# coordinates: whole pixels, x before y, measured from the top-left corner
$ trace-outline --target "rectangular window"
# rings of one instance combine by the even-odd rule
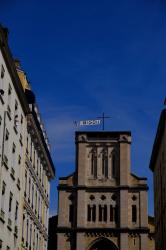
[[[16,202],[15,215],[15,221],[17,221],[18,217],[18,205],[19,205],[17,201]]]
[[[6,129],[5,134],[5,138],[4,149],[4,153],[7,158],[8,155],[9,141],[9,133],[8,129]],[[5,160],[5,159],[4,158],[4,160]]]
[[[99,205],[99,220],[101,223],[103,216],[103,209],[101,205]]]
[[[13,195],[10,191],[9,202],[9,214],[12,210],[12,205]]]
[[[69,207],[69,222],[71,222],[72,224],[73,220],[74,212],[74,208],[72,204],[70,204]]]
[[[8,92],[8,104],[10,108],[11,106],[11,98],[12,94],[11,96],[12,93],[12,89],[9,83]]]
[[[2,193],[1,204],[1,208],[4,212],[4,208],[5,196],[6,188],[6,184],[3,180],[2,187]]]
[[[107,205],[104,205],[104,221],[107,222]]]
[[[135,223],[136,223],[137,219],[137,209],[136,205],[132,205],[132,222]]]
[[[92,210],[92,221],[95,222],[96,220],[96,205],[93,205]]]
[[[114,217],[113,214],[114,214],[113,207],[114,206],[110,205],[110,220],[112,223],[114,219],[112,218]]]
[[[3,79],[5,74],[5,70],[3,65],[1,65],[1,79]]]
[[[26,198],[27,186],[27,171],[25,171],[25,187],[24,194]]]
[[[91,209],[90,205],[88,205],[87,210],[87,219],[90,223],[91,219]]]
[[[15,99],[15,105],[14,109],[15,107],[14,112],[14,128],[16,132],[17,132],[19,120],[18,122],[18,103]]]

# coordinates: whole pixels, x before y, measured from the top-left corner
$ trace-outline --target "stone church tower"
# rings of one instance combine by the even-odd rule
[[[58,221],[57,232],[57,250],[121,250],[154,250],[153,229],[153,225],[151,225],[152,230],[149,229],[147,209],[147,193],[148,187],[146,178],[139,178],[130,172],[130,160],[131,132],[107,132],[76,132],[76,171],[70,176],[61,178],[58,186],[59,196]]]

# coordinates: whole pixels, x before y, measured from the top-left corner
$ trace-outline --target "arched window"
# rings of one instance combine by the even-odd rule
[[[104,221],[107,222],[107,205],[104,205]]]
[[[102,175],[106,178],[108,178],[108,156],[107,151],[108,150],[104,149],[102,155]]]
[[[96,150],[93,150],[91,156],[91,175],[95,178],[97,178],[97,154]]]
[[[115,154],[113,154],[112,157],[112,177],[115,178],[116,176],[116,161]]]
[[[92,210],[92,221],[95,222],[96,220],[96,205],[93,205]]]
[[[87,219],[90,223],[91,219],[91,207],[92,206],[88,205],[87,210]]]
[[[96,205],[90,206],[92,205],[88,205],[87,210],[87,219],[90,223],[92,221],[95,222],[96,220]]]
[[[99,205],[99,220],[101,223],[102,220],[103,215],[102,217],[102,215],[103,211],[101,210],[103,210],[101,205]]]
[[[110,205],[110,221],[113,222],[114,221],[113,216],[114,218],[114,212],[113,207],[114,206]]]
[[[111,204],[110,207],[110,222],[113,222],[118,223],[119,217],[118,207],[117,204],[114,208]]]
[[[101,206],[103,205],[99,205],[99,221],[102,222],[102,221],[107,222],[107,205]]]

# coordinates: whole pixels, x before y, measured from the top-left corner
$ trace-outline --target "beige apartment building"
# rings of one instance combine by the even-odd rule
[[[59,197],[57,236],[57,249],[60,250],[104,250],[154,250],[154,230],[153,217],[148,219],[147,202],[147,193],[148,187],[146,178],[141,178],[131,173],[131,165],[130,161],[131,147],[131,133],[123,131],[121,132],[111,132],[76,132],[76,136],[75,140],[76,146],[76,169],[74,173],[66,177],[60,178],[58,187]]]
[[[153,173],[154,187],[154,202],[155,224],[155,242],[156,250],[165,250],[166,248],[166,109],[163,109],[161,113],[159,122],[153,147],[152,152],[150,163],[150,169],[151,169]]]
[[[55,175],[53,163],[51,159],[47,136],[38,110],[34,94],[27,80],[26,75],[21,69],[19,63],[13,60],[8,44],[8,31],[0,26],[0,249],[11,250],[22,249],[47,250],[48,230],[49,196],[50,186],[50,181]]]

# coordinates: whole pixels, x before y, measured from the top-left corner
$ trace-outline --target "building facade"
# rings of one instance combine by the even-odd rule
[[[60,178],[58,187],[59,195],[58,220],[57,233],[57,250],[93,250],[97,249],[128,250],[154,250],[154,245],[153,235],[154,229],[152,219],[149,227],[147,209],[147,193],[148,187],[146,178],[140,178],[130,173],[130,160],[131,132],[76,132],[76,171],[68,177]]]
[[[51,158],[47,138],[36,103],[34,95],[27,80],[25,73],[21,70],[18,63],[13,60],[8,44],[8,31],[0,26],[0,249],[14,250],[23,249],[47,249],[48,229],[49,193],[50,188],[49,183],[54,176],[54,167]]]
[[[166,239],[165,241],[166,233],[166,181],[165,183],[166,177],[166,109],[163,109],[161,113],[157,131],[152,151],[150,163],[150,169],[151,169],[153,173],[154,187],[154,202],[155,224],[155,242],[156,250],[165,250],[166,248]]]

